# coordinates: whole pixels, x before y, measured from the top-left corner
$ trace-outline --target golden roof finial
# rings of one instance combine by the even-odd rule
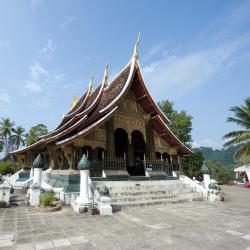
[[[105,67],[103,81],[105,86],[109,85],[108,84],[108,70],[109,64],[106,64]]]
[[[134,56],[135,60],[138,60],[139,55],[138,54],[138,48],[140,40],[140,33],[139,31],[138,36],[134,49],[133,58]]]
[[[77,96],[73,96],[73,97],[70,109],[71,110],[74,108],[78,101],[78,100]]]
[[[93,85],[94,73],[93,73],[89,82],[89,93],[92,94],[93,90]]]

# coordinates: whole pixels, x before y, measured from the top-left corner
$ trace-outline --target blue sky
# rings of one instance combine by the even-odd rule
[[[114,76],[130,59],[138,32],[142,33],[139,55],[145,81],[155,100],[171,99],[178,110],[185,110],[193,116],[193,133],[194,146],[211,146],[219,149],[222,144],[222,135],[236,127],[226,122],[226,118],[230,115],[229,108],[235,105],[240,105],[250,94],[250,1],[211,0],[164,1],[131,1],[70,1],[62,0],[58,1],[42,0],[5,1],[0,0],[0,117],[10,117],[16,124],[24,126],[28,130],[31,126],[41,123],[47,124],[49,130],[55,129],[64,113],[68,112],[73,95],[81,96],[87,88],[88,82],[94,71],[95,75],[94,83],[98,85],[102,77],[105,63],[110,62],[110,77]]]

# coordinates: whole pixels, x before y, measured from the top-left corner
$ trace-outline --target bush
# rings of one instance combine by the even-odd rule
[[[0,163],[0,175],[14,174],[15,173],[15,169],[14,168],[11,164],[12,163]]]
[[[53,192],[43,192],[45,193],[41,193],[40,198],[40,206],[45,207],[49,206],[50,207],[54,207],[55,205],[55,203],[58,199],[55,197],[55,193]]]

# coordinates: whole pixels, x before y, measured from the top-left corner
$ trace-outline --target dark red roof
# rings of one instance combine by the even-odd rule
[[[93,130],[94,128],[99,127],[113,115],[118,106],[119,102],[126,94],[129,90],[131,88],[138,102],[146,112],[154,116],[151,120],[152,125],[159,134],[163,134],[162,138],[169,144],[176,147],[181,154],[190,154],[191,152],[171,131],[166,124],[169,122],[168,118],[163,114],[149,93],[142,78],[138,62],[133,58],[129,64],[114,78],[108,86],[104,86],[104,80],[92,94],[90,94],[89,90],[84,94],[75,106],[65,117],[60,124],[54,131],[43,137],[36,143],[22,150],[17,151],[12,153],[20,153],[33,148],[44,146],[44,147],[48,144],[55,143],[61,145],[70,143],[77,138],[82,137]]]

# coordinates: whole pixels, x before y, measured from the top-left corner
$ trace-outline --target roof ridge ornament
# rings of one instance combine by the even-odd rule
[[[89,84],[89,93],[92,94],[94,89],[93,90],[93,85],[94,73],[93,73],[90,79]]]
[[[78,100],[77,96],[73,96],[73,98],[71,104],[70,110],[71,110],[75,107],[78,102]]]
[[[139,57],[138,50],[139,45],[140,41],[140,36],[141,36],[139,31],[138,35],[137,40],[134,47],[133,58],[137,61]]]
[[[104,74],[103,81],[104,85],[107,86],[108,84],[108,69],[109,65],[108,62],[105,66]]]

